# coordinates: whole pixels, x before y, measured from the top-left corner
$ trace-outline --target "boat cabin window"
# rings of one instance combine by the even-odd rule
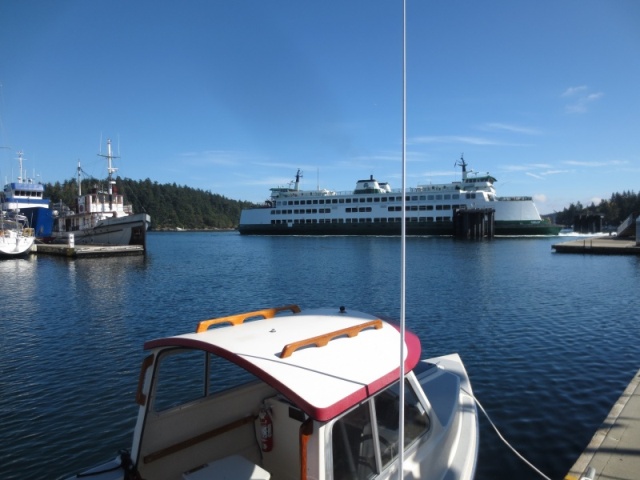
[[[154,411],[161,412],[181,406],[227,390],[240,384],[245,384],[255,379],[250,373],[233,363],[219,357],[200,350],[177,348],[165,352],[161,354],[152,395]]]
[[[398,385],[397,383],[347,413],[332,425],[332,446],[333,476],[334,480],[370,478],[377,476],[398,457],[399,403]],[[410,383],[405,381],[405,403],[404,448],[408,447],[429,431],[430,420]]]

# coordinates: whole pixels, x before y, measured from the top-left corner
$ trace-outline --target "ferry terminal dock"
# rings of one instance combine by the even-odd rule
[[[593,436],[591,441],[565,478],[565,480],[602,480],[606,479],[623,480],[637,480],[640,476],[640,369],[634,376],[625,390],[614,405],[607,417]],[[595,475],[587,477],[583,476],[589,467],[595,469]]]

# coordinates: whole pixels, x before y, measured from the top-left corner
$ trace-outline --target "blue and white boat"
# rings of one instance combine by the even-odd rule
[[[40,182],[35,182],[32,178],[28,178],[23,169],[23,151],[18,151],[19,171],[19,175],[16,181],[5,184],[3,192],[0,195],[0,203],[2,212],[17,212],[26,217],[29,225],[34,231],[37,238],[45,240],[50,239],[52,235],[53,225],[53,212],[50,207],[50,200],[44,197],[44,185]]]

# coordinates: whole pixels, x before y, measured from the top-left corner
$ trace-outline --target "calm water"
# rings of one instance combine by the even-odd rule
[[[150,233],[148,256],[73,260],[45,256],[0,261],[2,284],[0,331],[0,479],[57,478],[115,456],[119,448],[130,448],[130,434],[137,411],[134,398],[143,341],[156,337],[193,331],[198,320],[292,302],[304,307],[340,306],[399,317],[400,244],[398,238],[350,237],[275,238],[242,237],[235,233]],[[459,351],[467,367],[475,393],[508,440],[549,477],[563,478],[640,365],[640,257],[556,255],[550,246],[563,238],[500,238],[492,241],[472,242],[427,237],[407,239],[407,326],[421,336],[425,357]],[[483,418],[477,479],[538,478],[500,442]]]

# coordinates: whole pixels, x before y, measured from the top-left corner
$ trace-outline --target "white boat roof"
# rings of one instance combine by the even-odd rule
[[[273,387],[313,418],[319,421],[329,420],[377,392],[399,378],[400,333],[398,327],[371,315],[359,312],[329,308],[300,311],[296,305],[282,307],[201,322],[198,327],[199,332],[153,340],[145,343],[145,349],[181,346],[205,350],[236,363]],[[405,332],[405,372],[412,370],[419,360],[421,351],[419,339],[410,332]],[[252,317],[273,317],[254,321],[245,321]],[[289,310],[285,315],[273,316],[283,310]]]

